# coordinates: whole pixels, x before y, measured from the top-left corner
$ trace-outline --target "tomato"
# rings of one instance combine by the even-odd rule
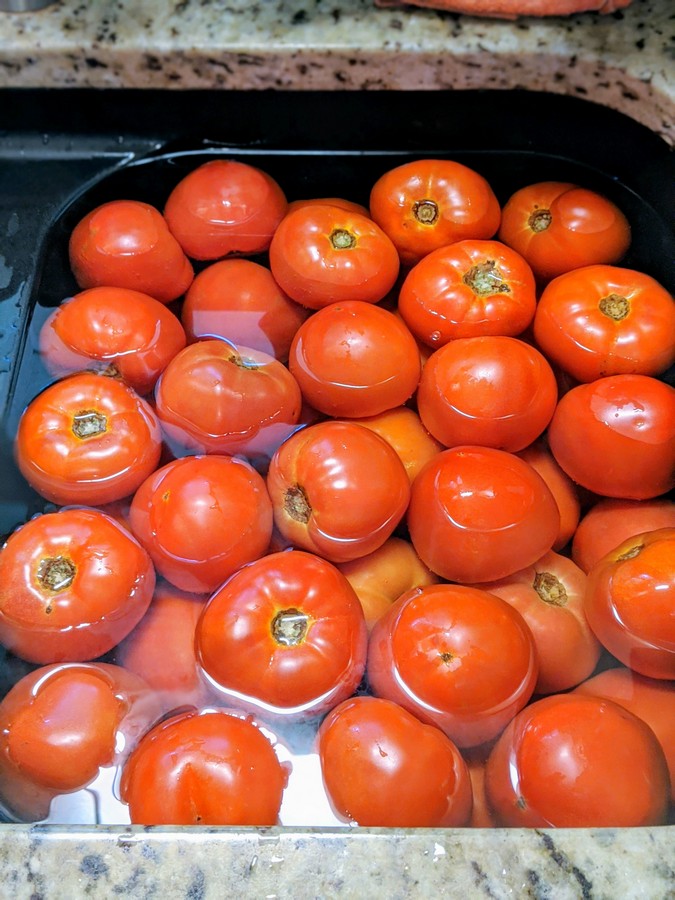
[[[517,251],[528,261],[538,278],[545,281],[570,270],[593,264],[610,264],[618,262],[628,249],[631,239],[630,225],[622,211],[610,200],[596,191],[570,183],[550,181],[527,185],[514,193],[503,206],[499,239]]]
[[[675,534],[675,528],[665,528],[631,537],[611,551],[594,565],[589,573],[584,608],[590,625],[603,645],[620,661],[638,673],[652,678],[675,679]]]
[[[596,697],[573,694],[558,694],[538,700],[519,713],[506,728],[493,748],[486,766],[486,787],[488,800],[500,824],[511,827],[574,827],[597,828],[632,827],[665,824],[669,790],[668,771],[663,752],[655,735],[643,721],[616,703]]]
[[[382,438],[370,430],[352,422],[325,421],[317,423],[297,432],[281,445],[272,458],[267,475],[267,485],[274,509],[274,521],[279,532],[295,546],[325,557],[333,562],[345,562],[376,550],[390,537],[406,512],[410,496],[410,483],[403,464],[393,448]]]
[[[520,612],[533,634],[539,661],[539,673],[535,690],[536,694],[549,694],[561,692],[578,684],[592,674],[600,658],[602,648],[586,620],[584,605],[587,577],[570,559],[550,551],[532,565],[500,580],[475,585],[500,597]]]
[[[501,214],[499,203],[488,181],[476,171],[454,160],[432,159],[417,159],[385,171],[372,186],[369,203],[371,215],[393,241],[405,266],[413,265],[433,250],[466,239],[489,239],[498,231]]]
[[[411,483],[422,468],[428,461],[444,448],[442,444],[430,435],[423,425],[416,411],[406,406],[401,406],[383,412],[377,415],[359,418],[358,422],[376,433],[386,440],[398,454],[405,467]]]
[[[533,326],[535,341],[547,357],[580,382],[588,382],[604,376],[628,373],[657,375],[665,371],[675,360],[675,301],[668,291],[650,276],[635,270],[612,266],[596,265],[577,269],[556,278],[543,289],[536,311]]]
[[[521,340],[504,336],[462,338],[452,341],[432,354],[423,369],[417,393],[417,409],[423,425],[436,439],[448,448],[466,444],[484,446],[515,452],[524,449],[543,433],[554,413],[558,396],[555,375],[543,355],[535,348]]]
[[[84,369],[92,369],[119,376],[139,394],[144,395],[152,390],[158,377],[173,356],[186,345],[186,336],[179,319],[164,305],[147,294],[124,288],[97,287],[79,293],[63,302],[49,316],[39,331],[39,348],[43,363],[51,375],[58,377]]]
[[[276,283],[269,269],[249,259],[232,258],[213,263],[198,273],[187,292],[181,311],[181,320],[191,341],[213,338],[222,338],[234,344],[260,350],[283,361],[287,360],[291,341],[298,328],[309,314],[308,310],[291,300]]]
[[[472,787],[473,799],[473,808],[471,817],[468,825],[473,828],[492,828],[498,826],[488,805],[485,788],[486,751],[482,746],[474,750],[468,749],[463,751],[463,756],[469,772]]]
[[[358,300],[352,300],[331,304],[316,312],[300,326],[291,344],[288,366],[299,385],[305,400],[318,411],[333,416],[359,417],[376,415],[403,404],[414,394],[419,380],[421,367],[416,341],[402,321],[386,309]]]
[[[0,640],[16,655],[35,663],[91,660],[106,653],[131,631],[147,610],[155,585],[155,573],[149,556],[133,537],[114,520],[95,509],[65,508],[57,512],[44,514],[31,519],[11,534],[0,551]]]
[[[326,205],[303,205],[290,212],[278,226],[269,249],[270,268],[277,283],[293,300],[312,309],[319,309],[332,303],[353,300],[375,303],[383,299],[395,284],[399,270],[399,259],[395,247],[385,233],[368,217],[338,207]]]
[[[320,205],[328,205],[365,216],[370,218],[370,212],[368,208],[359,203],[342,198],[336,197],[331,197],[317,198],[313,197],[308,199],[299,199],[289,202],[288,209],[289,213],[297,208],[309,205],[313,206]]]
[[[120,787],[122,799],[128,804],[132,823],[148,825],[214,825],[263,826],[276,824],[287,779],[287,771],[279,761],[269,739],[253,721],[221,709],[181,712],[161,722],[141,739],[124,766]]]
[[[154,206],[135,200],[113,200],[97,207],[82,218],[72,231],[69,241],[69,257],[71,269],[79,288],[84,289],[102,286],[124,288],[146,293],[163,303],[168,303],[180,297],[188,288],[194,276],[192,265],[169,229],[163,216]]]
[[[274,715],[313,716],[321,714],[354,693],[364,673],[367,641],[367,633],[363,612],[354,590],[339,570],[326,560],[303,551],[291,550],[265,556],[241,568],[209,600],[198,623],[195,637],[198,659],[209,680],[233,705]]]
[[[531,697],[537,678],[537,655],[532,635],[521,614],[499,597],[478,589],[461,585],[438,584],[413,589],[401,596],[374,625],[368,647],[367,678],[373,694],[397,703],[425,722],[436,725],[460,747],[472,747],[494,739]]]
[[[77,791],[91,783],[103,768],[118,764],[124,753],[153,722],[161,711],[152,694],[141,679],[117,666],[103,663],[68,663],[41,667],[26,675],[12,687],[0,703],[0,801],[13,818],[35,822],[48,816],[50,801],[57,795]]]
[[[359,696],[345,701],[329,713],[319,729],[318,742],[324,784],[332,804],[338,815],[360,826],[387,827],[460,827],[467,824],[472,809],[472,791],[468,770],[457,747],[437,728],[423,723],[397,704],[373,697]]]
[[[536,307],[535,281],[529,266],[518,254],[496,241],[466,240],[441,247],[427,256],[411,269],[401,287],[398,306],[399,312],[410,329],[419,340],[432,347],[440,347],[458,338],[498,335],[515,336],[520,334],[532,323]]]
[[[196,260],[213,260],[234,253],[245,255],[261,253],[268,248],[274,231],[286,212],[287,201],[281,186],[267,173],[240,160],[216,159],[199,166],[183,177],[170,192],[164,208],[164,216],[172,233],[188,256]]]
[[[293,432],[300,418],[302,397],[296,380],[282,363],[263,351],[231,344],[223,340],[205,340],[189,345],[171,360],[156,385],[155,394],[156,410],[166,441],[177,456],[189,453],[242,454],[254,460],[261,459],[266,462],[279,444]]]
[[[552,549],[558,551],[565,547],[575,534],[581,516],[581,502],[578,489],[574,482],[562,470],[549,450],[545,438],[540,438],[516,454],[536,470],[544,480],[554,496],[560,515],[560,523],[559,532]]]
[[[653,377],[641,375],[615,375],[573,388],[560,399],[548,430],[549,446],[560,467],[578,484],[599,495],[623,499],[650,499],[666,493],[674,486],[673,463],[675,456],[675,389]]]
[[[158,465],[161,448],[161,429],[154,411],[134,390],[119,380],[96,373],[76,373],[50,385],[29,403],[19,421],[15,443],[15,457],[21,473],[31,486],[46,499],[60,505],[75,503],[97,505],[120,500],[133,493],[140,484]]]
[[[578,566],[587,572],[604,556],[626,540],[638,534],[667,527],[675,528],[675,502],[666,498],[657,498],[650,500],[625,500],[605,498],[597,502],[582,518],[574,534],[571,550],[572,557]]]
[[[559,530],[559,512],[554,498],[545,482],[532,467],[514,455],[491,448],[467,446],[446,450],[436,455],[422,470],[413,482],[407,520],[412,543],[423,562],[442,578],[463,583],[490,581],[507,576],[533,563],[550,550]]]
[[[185,457],[165,464],[147,479],[134,495],[130,510],[130,523],[134,533],[150,555],[159,574],[180,590],[196,593],[212,592],[240,566],[257,558],[266,551],[272,533],[272,507],[262,476],[244,460],[227,456],[211,456]]]

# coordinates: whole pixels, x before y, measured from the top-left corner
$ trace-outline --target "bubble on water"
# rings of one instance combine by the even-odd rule
[[[430,339],[433,343],[437,343],[441,338],[441,332],[437,330],[430,333]]]

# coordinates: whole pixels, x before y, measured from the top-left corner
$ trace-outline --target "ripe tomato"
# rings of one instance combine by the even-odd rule
[[[92,369],[119,376],[139,394],[144,395],[152,390],[158,377],[173,356],[186,345],[186,336],[179,319],[164,305],[150,296],[139,291],[122,288],[96,287],[79,293],[63,302],[50,315],[40,329],[39,348],[43,363],[50,374],[58,377],[84,369]]]
[[[198,273],[187,292],[181,311],[181,319],[190,341],[218,338],[227,340],[234,344],[260,350],[282,361],[286,361],[293,336],[310,312],[289,298],[276,283],[269,269],[251,260],[232,258],[211,264]]]
[[[623,499],[650,499],[666,493],[674,486],[673,463],[675,456],[675,389],[653,377],[641,375],[615,375],[573,388],[560,399],[548,430],[549,446],[558,464],[577,483],[596,494]]]
[[[496,241],[467,240],[441,247],[421,260],[407,275],[401,287],[398,305],[399,312],[410,329],[419,340],[432,347],[440,347],[458,338],[497,335],[517,336],[532,323],[536,307],[535,281],[529,266],[518,254]]]
[[[517,715],[500,736],[491,753],[486,766],[486,787],[488,800],[500,824],[511,827],[578,827],[595,828],[634,827],[664,824],[669,794],[668,770],[662,749],[655,735],[644,722],[616,703],[596,697],[573,694],[560,694],[537,700]]]
[[[250,464],[241,459],[213,455],[187,457],[167,463],[148,478],[134,495],[130,510],[130,523],[134,533],[149,553],[159,574],[176,587],[189,592],[206,593],[214,590],[241,565],[257,558],[266,551],[272,533],[272,507],[263,479]]]
[[[399,258],[395,247],[385,233],[368,217],[338,207],[326,205],[302,205],[287,215],[277,228],[269,248],[269,258],[272,274],[280,286],[293,300],[312,309],[319,309],[337,301],[354,300],[375,303],[383,299],[394,285],[399,271]]]
[[[554,498],[545,482],[532,467],[512,454],[490,448],[467,446],[444,451],[435,456],[422,470],[413,483],[407,521],[412,543],[423,562],[442,578],[462,583],[490,581],[507,576],[533,563],[550,550],[559,530],[559,512]]]
[[[277,824],[282,797],[287,781],[287,771],[279,761],[270,740],[250,718],[242,718],[222,708],[179,713],[163,721],[142,737],[125,764],[120,785],[121,797],[128,804],[132,824],[150,825],[216,825],[261,826]]]
[[[537,349],[521,340],[504,336],[488,336],[453,340],[433,353],[423,368],[417,393],[417,409],[423,425],[435,438],[448,448],[466,444],[491,447],[513,452],[524,449],[543,433],[555,411],[558,395],[556,378],[548,362]]]
[[[584,608],[589,624],[603,645],[618,659],[636,672],[651,678],[675,679],[675,534],[675,528],[664,528],[629,538],[597,562],[589,573]]]
[[[403,322],[392,313],[381,307],[358,300],[330,304],[316,312],[300,326],[291,344],[288,365],[299,385],[305,400],[315,409],[328,415],[350,417],[373,416],[404,404],[415,393],[420,375],[421,365],[416,341]]]
[[[323,713],[354,693],[364,673],[367,642],[367,632],[363,612],[354,590],[337,568],[324,559],[302,551],[291,550],[265,556],[238,570],[209,600],[198,623],[195,638],[198,658],[207,677],[233,705],[274,715],[315,716]]]
[[[405,467],[411,483],[422,468],[428,461],[444,448],[442,444],[430,435],[423,425],[416,411],[406,406],[400,406],[374,416],[360,417],[358,422],[376,433],[386,440],[398,454]]]
[[[163,303],[168,303],[180,297],[188,288],[194,276],[192,265],[170,231],[162,214],[149,204],[133,200],[114,200],[100,205],[83,217],[75,227],[69,239],[69,261],[75,279],[81,290],[100,286],[125,288],[146,293]]]
[[[657,375],[665,371],[675,360],[675,301],[668,291],[651,277],[638,271],[614,266],[597,265],[577,269],[557,277],[545,287],[538,303],[533,326],[535,341],[547,357],[580,382],[588,382],[604,376],[626,373]]]
[[[131,631],[148,609],[155,585],[155,573],[149,556],[133,537],[114,520],[95,509],[66,508],[31,519],[11,534],[0,551],[0,641],[19,657],[37,663],[91,660],[106,653]]]
[[[471,817],[468,826],[474,828],[492,828],[498,825],[488,805],[485,788],[486,747],[480,747],[473,750],[469,749],[463,751],[463,756],[468,769],[471,781],[473,797],[473,808]]]
[[[400,597],[374,625],[368,648],[367,679],[373,694],[397,703],[422,720],[438,727],[460,747],[472,747],[494,739],[531,697],[537,678],[537,656],[532,634],[520,613],[502,599],[479,589],[462,585],[437,584],[413,589]]]
[[[181,179],[169,194],[164,210],[164,216],[171,231],[187,255],[196,260],[213,260],[234,253],[246,255],[261,253],[268,248],[274,231],[286,212],[287,200],[279,184],[267,173],[250,165],[236,160],[216,159],[200,165]]]
[[[289,202],[288,209],[289,213],[297,208],[309,205],[328,205],[340,208],[346,211],[356,213],[370,218],[370,212],[368,208],[359,203],[342,198],[332,197],[326,197],[324,198],[319,198],[299,199]]]
[[[630,226],[624,214],[612,201],[595,191],[565,182],[540,182],[522,187],[512,195],[503,207],[498,238],[517,251],[528,261],[538,278],[545,281],[570,270],[589,265],[618,262],[629,248],[631,237]]]
[[[223,340],[205,340],[189,345],[171,360],[156,385],[155,394],[156,411],[166,440],[176,456],[190,453],[239,454],[266,462],[280,443],[294,431],[300,417],[302,399],[300,389],[295,379],[283,364],[263,351],[235,345]]]
[[[553,551],[559,551],[566,546],[575,533],[578,525],[581,513],[581,503],[578,490],[575,484],[560,467],[551,453],[544,438],[540,438],[529,446],[515,454],[532,466],[544,480],[554,496],[560,515],[560,525],[558,535],[553,545]]]
[[[332,805],[339,816],[361,826],[384,827],[460,827],[467,824],[472,809],[472,790],[467,767],[457,747],[436,727],[424,724],[400,706],[387,700],[361,695],[345,701],[328,714],[317,733],[323,780]]]
[[[345,562],[371,552],[381,546],[393,532],[405,514],[410,496],[410,483],[404,467],[394,449],[382,437],[354,422],[324,421],[298,431],[280,446],[272,458],[267,475],[267,485],[274,509],[275,524],[280,533],[294,545],[335,562]]]
[[[140,484],[157,466],[161,449],[161,430],[156,416],[150,405],[123,382],[97,373],[76,373],[50,385],[29,403],[19,421],[15,443],[16,461],[23,476],[36,491],[48,500],[60,505],[76,503],[96,505],[120,500],[133,493]]]
[[[420,159],[405,163],[383,173],[372,186],[370,197],[370,214],[394,242],[403,263],[408,266],[413,265],[433,250],[466,239],[489,239],[496,233],[499,226],[501,213],[499,203],[490,185],[484,177],[469,167],[451,160],[435,159]]]

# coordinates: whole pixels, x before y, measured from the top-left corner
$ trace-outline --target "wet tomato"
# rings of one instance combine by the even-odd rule
[[[417,412],[409,407],[400,406],[374,416],[360,417],[358,422],[376,433],[386,440],[398,454],[406,469],[411,483],[422,468],[429,460],[444,448],[442,444],[430,435],[422,423]]]
[[[581,501],[577,487],[574,483],[559,466],[548,447],[544,436],[515,454],[535,469],[546,483],[554,497],[560,516],[560,525],[558,535],[553,545],[553,550],[558,551],[566,546],[575,533],[578,525],[581,513]]]

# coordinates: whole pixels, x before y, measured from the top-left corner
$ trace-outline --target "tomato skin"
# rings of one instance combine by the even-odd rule
[[[426,723],[437,725],[460,748],[477,746],[495,738],[512,718],[530,700],[537,678],[538,663],[533,637],[522,616],[505,601],[482,590],[462,585],[439,584],[414,589],[401,596],[374,625],[368,647],[367,678],[373,694],[397,703]]]
[[[349,212],[357,213],[366,217],[370,217],[370,212],[368,208],[359,203],[342,198],[336,197],[322,197],[318,198],[312,198],[289,201],[288,208],[289,213],[298,208],[310,205],[314,206],[319,205],[327,205],[339,208]]]
[[[164,216],[170,230],[187,255],[194,260],[214,260],[233,253],[248,255],[260,253],[268,248],[274,231],[287,211],[287,200],[279,184],[267,173],[248,164],[234,160],[216,159],[200,165],[181,179],[168,196],[164,209]]]
[[[536,470],[544,480],[554,496],[560,515],[560,528],[552,549],[556,551],[562,550],[574,536],[580,519],[581,511],[581,503],[579,493],[575,484],[560,467],[551,453],[544,438],[540,438],[516,454]]]
[[[538,700],[520,712],[506,728],[494,746],[486,765],[486,786],[488,800],[500,825],[510,827],[584,827],[589,828],[638,827],[665,823],[669,790],[668,771],[663,752],[654,733],[642,720],[614,702],[597,697],[572,694],[558,694]]]
[[[161,722],[141,739],[125,764],[120,785],[122,799],[128,803],[132,823],[147,825],[245,825],[261,826],[277,824],[282,797],[287,781],[287,772],[279,761],[270,740],[252,720],[223,709],[206,709],[180,713]]]
[[[546,281],[567,271],[594,264],[610,264],[618,262],[628,249],[631,239],[630,225],[622,211],[610,200],[597,192],[570,183],[550,181],[528,185],[515,192],[507,201],[502,210],[499,239],[520,253],[529,263],[539,279]]]
[[[675,546],[675,528],[666,528],[634,536],[619,545],[596,563],[589,573],[584,608],[589,624],[603,645],[622,663],[642,675],[659,679],[675,679]]]
[[[409,267],[437,248],[466,239],[489,239],[498,231],[501,215],[499,203],[488,181],[476,171],[453,160],[421,159],[405,163],[382,174],[372,186],[369,203],[371,216],[389,236],[395,245],[404,264]]]
[[[360,425],[368,428],[386,440],[394,449],[403,463],[411,483],[426,463],[445,447],[430,435],[423,425],[416,411],[406,406],[400,406],[374,416],[360,417],[358,421]]]
[[[158,465],[161,447],[161,430],[156,415],[148,403],[121,381],[96,373],[76,373],[50,385],[29,403],[19,421],[15,443],[16,461],[23,476],[34,489],[45,498],[59,505],[78,503],[96,505],[121,500],[134,492],[138,486]]]
[[[548,432],[549,446],[558,464],[577,484],[599,495],[623,499],[650,499],[666,493],[673,487],[673,460],[675,456],[675,389],[653,377],[641,375],[615,375],[574,387],[561,398],[551,421]]]
[[[276,230],[269,249],[270,268],[277,283],[292,299],[306,307],[316,310],[335,302],[354,300],[376,303],[384,298],[395,284],[400,264],[396,249],[387,236],[370,218],[337,207],[325,205],[302,205],[288,214]]]
[[[422,723],[404,709],[389,701],[372,697],[361,696],[348,699],[331,711],[321,724],[317,737],[324,783],[333,806],[339,815],[361,826],[384,827],[461,827],[467,824],[472,809],[472,793],[468,770],[457,747],[437,728]]]
[[[518,336],[532,323],[536,307],[535,280],[529,266],[518,254],[496,241],[460,241],[435,250],[414,266],[405,278],[400,291],[398,308],[402,317],[414,335],[426,345],[437,348],[455,339],[495,335]]]
[[[407,521],[412,543],[423,562],[443,579],[467,584],[505,577],[534,562],[550,550],[559,530],[559,512],[554,498],[543,479],[529,465],[512,454],[486,447],[466,446],[449,449],[436,455],[420,472],[413,483]]]

